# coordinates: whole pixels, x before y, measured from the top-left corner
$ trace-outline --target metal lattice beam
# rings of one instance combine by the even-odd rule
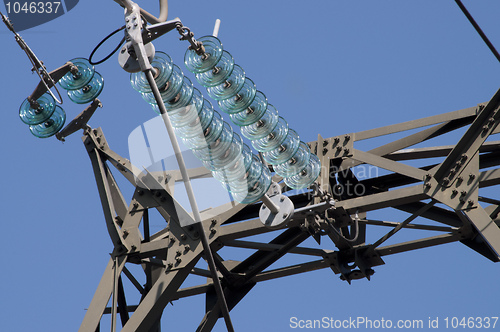
[[[308,144],[321,159],[324,167],[317,187],[304,193],[289,192],[296,211],[291,221],[282,229],[268,229],[258,218],[260,204],[247,205],[230,203],[202,213],[203,225],[214,255],[224,293],[230,310],[259,282],[316,270],[329,268],[348,282],[361,278],[370,278],[376,266],[384,265],[384,256],[460,241],[493,261],[499,261],[500,243],[500,229],[497,221],[500,199],[478,194],[481,189],[500,184],[500,143],[485,140],[493,134],[500,119],[498,115],[500,92],[490,102],[462,110],[376,129],[318,140]],[[172,196],[169,187],[180,177],[170,170],[166,183],[152,173],[137,177],[140,172],[126,159],[112,151],[100,129],[85,130],[84,142],[93,166],[107,227],[114,246],[112,256],[81,326],[80,332],[95,332],[103,314],[111,314],[113,324],[118,324],[118,314],[124,331],[151,331],[157,328],[166,305],[171,301],[202,294],[206,296],[206,313],[200,313],[201,322],[197,331],[210,331],[221,316],[220,302],[214,292],[214,284],[209,271],[196,266],[204,252],[200,240],[199,228],[180,226],[193,219]],[[418,129],[422,129],[365,152],[354,147],[357,141]],[[465,126],[469,128],[455,146],[420,146],[432,139]],[[400,229],[432,232],[432,236],[381,246],[390,236],[392,241]],[[389,208],[410,214],[401,220],[376,220],[369,217],[371,212]],[[112,166],[136,188],[128,204],[111,171]],[[222,258],[217,252],[224,247],[255,250],[241,261]],[[385,174],[358,180],[352,170],[361,164],[385,169]],[[130,279],[141,296],[141,302],[134,304],[128,303],[121,281],[122,275]],[[149,228],[149,212],[155,208],[165,221],[165,228],[153,234]],[[290,253],[304,259],[304,263],[273,268],[273,264]],[[191,275],[208,276],[207,283],[180,289],[181,284]],[[134,274],[126,266],[131,264],[141,265],[147,281],[144,287],[139,284]],[[373,227],[389,230],[377,242],[367,243]],[[317,248],[302,244],[310,237],[327,242],[328,246]],[[194,177],[205,177],[208,173],[196,168],[190,174]],[[275,233],[272,241],[259,241],[259,235]],[[361,186],[362,191],[348,191],[350,186]],[[431,157],[433,164],[424,164]],[[491,205],[482,207],[480,201]],[[437,164],[435,158],[442,158]]]

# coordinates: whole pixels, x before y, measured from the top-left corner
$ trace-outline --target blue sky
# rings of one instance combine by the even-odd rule
[[[304,141],[359,131],[474,106],[490,99],[499,87],[500,65],[452,0],[370,0],[254,1],[250,2],[220,1],[178,1],[170,0],[169,19],[179,17],[198,37],[211,34],[216,18],[223,20],[219,36],[225,48]],[[78,132],[62,143],[53,138],[43,140],[34,137],[19,119],[18,110],[21,103],[34,89],[39,80],[30,71],[31,65],[6,27],[0,24],[0,68],[3,78],[0,93],[3,122],[0,138],[3,157],[0,163],[4,260],[0,281],[0,331],[74,331],[78,329],[112,251],[90,163]],[[420,320],[439,319],[441,329],[446,317],[498,316],[499,266],[461,244],[451,244],[385,257],[386,264],[378,267],[371,281],[359,280],[349,285],[328,269],[259,284],[230,314],[237,331],[289,331],[291,317],[306,319],[365,317],[369,319]],[[111,0],[81,2],[70,12],[51,22],[22,32],[23,38],[50,71],[75,57],[88,57],[95,45],[110,32],[124,24],[122,9]],[[104,90],[100,97],[104,107],[96,112],[89,125],[102,128],[110,145],[118,153],[128,157],[128,137],[135,128],[156,115],[130,86],[129,75],[120,68],[116,56],[95,68],[105,79]],[[203,316],[204,298],[197,297],[186,301],[177,301],[164,312],[164,330],[193,331]],[[500,2],[493,0],[463,1],[494,44],[500,49],[498,22]],[[171,33],[154,42],[156,49],[168,53],[189,78],[194,79],[182,64],[187,42],[179,42],[177,33]],[[64,107],[69,121],[85,108],[64,97]],[[383,220],[402,221],[406,216],[389,210],[373,216]],[[104,56],[119,40],[114,37],[97,56]],[[151,13],[158,13],[155,1],[144,2]],[[225,258],[241,255],[236,251],[223,251]],[[225,331],[224,322],[220,320],[214,331]],[[453,145],[457,137],[435,143]],[[333,245],[325,241],[324,247],[331,249]],[[368,142],[359,149],[371,148]]]

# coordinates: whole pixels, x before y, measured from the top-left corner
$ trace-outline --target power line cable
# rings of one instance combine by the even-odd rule
[[[500,55],[493,45],[482,30],[469,12],[460,0],[455,0],[455,1],[465,15],[481,37],[495,56],[500,63]]]

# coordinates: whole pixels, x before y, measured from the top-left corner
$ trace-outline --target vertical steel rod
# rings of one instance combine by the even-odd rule
[[[116,332],[117,308],[118,286],[118,279],[119,275],[118,270],[119,269],[118,264],[118,259],[116,256],[114,259],[114,263],[113,284],[112,302],[111,323],[111,332]]]
[[[264,205],[268,208],[269,208],[272,214],[277,214],[279,211],[279,207],[266,195],[268,194],[264,194],[261,199]]]
[[[145,70],[145,74],[154,96],[167,130],[181,174],[183,179],[195,222],[200,226],[200,235],[202,244],[212,277],[217,295],[220,300],[222,313],[226,324],[227,330],[230,332],[234,332],[227,305],[223,291],[222,286],[218,277],[214,259],[210,247],[207,236],[204,230],[199,211],[187,170],[176,136],[159,91],[151,70]]]
[[[147,209],[145,209],[143,215],[143,221],[144,239],[147,242],[151,241],[150,240],[150,234],[149,215],[149,210]]]
[[[422,207],[404,221],[396,226],[396,227],[383,236],[373,244],[371,245],[370,245],[369,249],[373,250],[379,246],[408,224],[415,219],[420,216],[428,210],[437,203],[437,201],[433,199],[431,201]]]

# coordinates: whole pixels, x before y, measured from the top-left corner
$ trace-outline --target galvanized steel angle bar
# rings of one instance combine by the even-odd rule
[[[111,331],[114,332],[116,329],[118,299],[119,295],[119,285],[120,275],[124,267],[127,260],[127,256],[116,256],[112,257],[114,262],[113,268],[114,272],[113,277],[113,291],[112,295],[111,320]]]
[[[270,242],[272,244],[279,244],[283,246],[278,250],[270,252],[262,250],[256,252],[237,265],[237,266],[230,271],[236,273],[243,273],[247,281],[271,265],[282,257],[291,250],[308,238],[309,234],[303,231],[299,228],[296,227],[287,229]]]
[[[434,199],[446,205],[454,210],[471,209],[478,205],[478,191],[480,183],[479,170],[479,156],[477,153],[468,163],[466,167],[460,172],[464,175],[458,177],[451,183],[441,184],[439,180],[429,175],[425,180],[424,187],[424,192]]]
[[[78,332],[95,332],[97,329],[102,316],[111,297],[113,290],[114,260],[111,258],[108,263],[106,268],[92,299],[90,304],[85,314],[84,318]]]
[[[454,211],[448,210],[438,206],[434,206],[420,215],[424,218],[448,225],[454,227],[462,227],[463,223]],[[421,202],[411,202],[413,203],[404,204],[393,207],[398,210],[403,211],[410,213],[414,213],[422,207],[425,204]]]
[[[213,256],[219,277],[223,278],[222,281],[225,286],[230,285],[234,285],[236,280],[240,277],[240,275],[231,273],[229,270],[239,263],[239,262],[229,260],[228,262],[224,261],[222,257],[215,252],[214,252]],[[208,278],[212,279],[212,276],[208,276]]]
[[[380,132],[373,131],[374,137],[387,134],[395,132],[399,132],[438,123],[440,123],[433,127],[425,129],[419,132],[371,150],[368,153],[379,157],[386,156],[390,159],[390,154],[447,132],[460,127],[472,121],[472,117],[476,114],[477,108],[474,107],[454,112],[447,113],[446,116],[440,115],[419,120],[410,121],[402,124],[379,128]],[[367,132],[363,132],[364,134],[357,133],[348,135],[335,137],[328,139],[323,139],[323,145],[328,146],[328,143],[337,142],[336,151],[343,151],[347,153],[352,153],[353,149],[344,147],[346,143],[371,137]],[[340,171],[360,165],[362,162],[357,162],[350,158],[345,158],[336,171]],[[320,141],[309,143],[317,151],[321,150]],[[416,172],[409,172],[420,181],[423,177],[414,174]],[[328,154],[330,150],[324,148],[323,153]],[[454,124],[453,120],[458,120]]]
[[[183,262],[182,268],[176,269],[168,272],[160,276],[157,281],[153,284],[151,289],[138,306],[135,311],[121,331],[126,332],[148,331],[160,317],[166,305],[176,298],[177,291],[201,256],[202,250],[200,246],[189,261],[187,260]]]
[[[402,222],[397,225],[390,231],[375,242],[373,244],[369,245],[367,251],[369,252],[380,246],[382,243],[386,241],[396,233],[401,230],[404,226],[423,214],[423,213],[429,209],[435,204],[438,202],[436,200],[432,200],[428,203],[427,203],[409,217]]]
[[[118,242],[119,237],[121,243],[126,244],[129,250],[140,252],[141,239],[138,229],[142,216],[144,207],[142,205],[139,209],[139,204],[143,201],[154,201],[155,199],[151,192],[146,188],[138,188],[135,192],[134,197],[130,205],[129,212],[123,221],[125,226],[124,230],[127,235],[123,237],[124,234],[118,229],[115,230],[114,243]],[[125,165],[118,164],[122,158],[117,155],[112,156],[113,153],[108,150],[104,152],[96,148],[90,149],[89,153],[93,162],[96,173],[96,177],[104,177],[106,174],[111,175],[111,174],[101,157],[101,153],[106,153],[108,157],[114,158],[118,166],[117,168],[125,175],[129,175],[128,179],[132,182],[134,179],[130,171],[125,169]],[[109,187],[103,178],[101,185],[97,185],[105,192],[100,196],[103,200],[106,196],[110,202]],[[162,207],[170,211],[169,204],[161,203]],[[113,208],[109,206],[107,215],[111,217]],[[129,244],[126,238],[130,239],[134,238],[133,244]],[[180,239],[182,237],[182,230],[177,232]],[[145,205],[158,205],[150,202]],[[93,134],[99,134],[99,131],[94,131]],[[126,165],[130,165],[128,161],[126,161]],[[130,236],[130,234],[135,234],[135,236]],[[95,142],[97,137],[94,136]],[[162,195],[160,195],[160,201],[161,199]],[[165,192],[164,194],[169,194]]]
[[[385,256],[414,250],[419,249],[435,246],[458,241],[461,239],[461,235],[456,233],[450,233],[448,234],[443,234],[431,237],[400,243],[377,248],[376,251],[380,256]]]
[[[108,161],[115,166],[120,173],[132,184],[135,185],[135,179],[134,174],[138,174],[139,171],[135,169],[128,159],[122,157],[109,148],[109,146],[103,133],[101,128],[95,128],[87,131],[83,137],[84,145],[86,146],[87,150],[95,148],[100,152],[104,159]]]
[[[127,213],[127,204],[124,198],[112,173],[109,168],[106,164],[107,158],[106,154],[95,147],[92,149],[88,149],[89,155],[92,163],[94,163],[93,156],[95,155],[95,164],[100,166],[98,171],[102,178],[107,182],[107,186],[109,190],[110,195],[113,206],[118,217],[122,220],[124,219]],[[94,168],[94,172],[97,170]]]
[[[222,224],[218,232],[218,238],[223,244],[227,241],[238,239],[270,232],[274,232],[277,230],[271,230],[263,225],[257,217],[253,219],[248,219],[240,222],[236,222],[228,224]],[[316,205],[308,206],[295,210],[294,215],[288,226],[290,227],[297,226],[305,219],[307,213],[313,212],[318,213],[324,212],[330,206],[328,202],[323,202]],[[237,206],[232,210],[227,212],[230,216],[239,211],[241,206]]]
[[[423,190],[418,190],[419,185],[414,187],[404,188],[379,194],[385,194],[386,196],[380,196],[370,195],[370,197],[361,197],[340,202],[337,204],[351,210],[347,212],[355,213],[355,209],[373,209],[387,207],[398,207],[393,205],[403,202],[406,204],[417,203],[426,196],[421,194]],[[218,242],[224,244],[225,240],[238,238],[267,232],[257,220],[248,220],[220,227],[221,223],[233,216],[239,211],[244,209],[246,206],[236,206],[233,204],[224,207],[210,213],[222,213],[218,222],[218,226],[214,228],[216,232],[211,235],[211,243]],[[435,237],[376,249],[381,254],[387,254],[409,250],[417,249],[422,247],[455,241],[459,238],[453,234],[448,235],[441,237]],[[124,162],[128,165],[123,165],[123,159],[110,150],[106,147],[102,149],[98,146],[97,148],[102,154],[121,171],[125,170],[125,173],[132,174],[132,171],[126,169],[132,167],[128,161]],[[145,194],[142,200],[133,198],[133,202],[137,202],[142,205],[147,200],[146,206],[151,207],[156,206],[164,217],[167,209],[151,190],[145,189]],[[165,249],[170,240],[164,236],[172,232],[166,231],[156,238],[158,243],[147,242],[148,249],[143,252],[144,258],[149,257],[154,253]],[[294,271],[298,271],[299,267],[295,269],[288,267],[292,269],[283,268],[272,273],[269,271],[259,273],[251,280],[254,281],[266,280],[267,277],[274,276],[278,277]],[[184,272],[185,267],[184,263],[190,264],[192,260],[196,258],[193,253],[185,256],[181,254],[182,264],[171,270],[166,274]],[[373,152],[361,152],[360,150],[359,155],[376,159],[369,161],[375,163],[385,163],[392,158],[390,155],[386,158],[373,154]],[[482,183],[488,185],[496,181],[500,178],[493,170],[481,173],[487,176]],[[171,236],[178,240],[177,244],[180,249],[185,245],[181,237],[185,229],[178,228]],[[200,285],[196,290],[192,290],[192,292],[205,292],[211,285]],[[434,133],[429,131],[425,134],[431,136],[437,133],[442,133],[444,127],[439,128],[434,128]],[[335,150],[330,148],[324,156],[325,160],[329,161],[331,157],[330,153]],[[322,259],[322,263],[317,263],[316,267],[320,266],[324,267],[328,267],[327,262]],[[169,260],[172,255],[177,258],[176,250],[169,250]],[[169,296],[173,299],[179,294],[188,294],[187,290],[182,293],[175,291],[175,295]],[[286,251],[292,253],[299,253],[300,247]],[[272,245],[268,244],[261,244],[269,246],[265,248],[263,246],[259,249],[271,249]],[[209,222],[210,216],[206,213],[205,223]],[[393,168],[400,163],[393,162],[391,167]],[[350,149],[349,152],[354,152],[354,158],[357,150]],[[161,193],[159,197],[163,197],[164,193],[160,189]],[[127,219],[126,223],[132,222],[132,219]],[[420,174],[426,172],[417,169]],[[137,224],[137,219],[134,219],[133,224]],[[321,146],[316,142],[315,147]],[[429,214],[434,208],[428,210]],[[195,252],[200,247],[195,247]],[[314,268],[312,263],[309,267]],[[397,172],[397,169],[390,170]],[[145,207],[141,205],[141,210]],[[425,218],[425,213],[421,215]],[[133,176],[128,180],[134,179]],[[481,180],[477,182],[481,184]],[[334,143],[329,142],[330,145]]]
[[[366,152],[355,149],[351,158],[360,162],[368,164],[382,168],[392,172],[407,176],[415,179],[423,182],[425,175],[428,173],[420,169],[410,166],[382,157],[373,154],[369,152]]]
[[[497,262],[500,258],[500,229],[498,226],[485,210],[481,206],[477,206],[475,209],[467,210],[462,211],[463,215],[475,228],[491,249],[497,258]]]
[[[345,200],[336,202],[336,207],[342,207],[351,215],[357,212],[357,211],[362,212],[401,205],[426,199],[428,196],[424,193],[421,185],[417,185],[415,186],[407,187],[360,197]]]
[[[117,305],[118,305],[117,309],[120,316],[122,326],[125,325],[129,318],[129,314],[128,309],[125,293],[121,276],[118,279],[118,284]]]
[[[284,267],[270,270],[264,271],[258,274],[251,279],[255,282],[260,282],[294,275],[298,274],[327,268],[332,266],[331,260],[327,258],[323,259]],[[341,272],[335,269],[333,271],[337,274]]]
[[[484,171],[479,174],[479,188],[483,188],[500,184],[500,168],[496,168],[498,169],[495,169]]]
[[[432,231],[445,232],[449,233],[458,231],[458,228],[456,227],[437,226],[433,225],[417,224],[412,223],[404,225],[403,224],[403,228],[409,229],[424,230]],[[378,226],[395,227],[402,223],[396,222],[386,221],[380,220],[366,219],[364,220],[359,221],[368,225]],[[424,217],[425,212],[421,214],[421,217]]]
[[[227,239],[237,239],[270,232],[273,231],[263,225],[260,219],[256,218],[237,223],[234,223],[227,225],[222,226],[218,234],[218,238],[223,242]]]
[[[200,212],[201,214],[202,220],[206,221],[214,219],[216,217],[220,219],[220,223],[223,224],[230,218],[247,207],[247,205],[239,203],[235,201],[232,201],[217,207],[205,210]]]
[[[366,178],[359,181],[358,187],[364,188],[365,192],[364,196],[369,195],[380,192],[384,192],[395,188],[399,188],[417,183],[418,182],[422,182],[422,179],[417,180],[397,173],[389,173],[389,174]],[[427,172],[433,167],[431,166],[426,166],[420,169]]]
[[[221,304],[219,299],[215,296],[216,294],[210,290],[206,293],[206,312],[196,331],[201,332],[205,331],[207,332],[211,331],[222,314],[221,309]],[[246,295],[250,290],[254,287],[255,283],[248,283],[243,286],[238,288],[234,288],[224,287],[224,295],[227,301],[228,306],[231,311]]]
[[[142,286],[132,273],[125,267],[124,267],[122,272],[130,281],[135,287],[140,294],[144,294],[145,289]]]
[[[120,227],[122,225],[120,220],[124,220],[127,214],[127,203],[121,192],[115,179],[108,168],[108,172],[107,179],[109,184],[109,188],[111,192],[111,197],[113,201],[113,205],[115,209],[116,214],[116,218],[121,219],[117,221]]]
[[[107,142],[101,129],[97,128],[89,131],[87,135],[104,156],[106,160],[113,164],[118,171],[133,185],[137,185],[145,189],[158,188],[166,189],[168,191],[169,188],[164,185],[160,180],[147,171],[145,174],[138,168],[133,165],[128,159],[121,156],[109,148]],[[207,177],[209,172],[203,168],[198,168],[190,170],[190,178],[195,177]],[[167,179],[166,183],[171,181],[167,177],[170,177],[175,181],[182,179],[178,175],[179,171],[171,170],[172,171],[162,172],[162,178]]]
[[[449,145],[447,146],[440,146],[421,148],[417,148],[405,149],[397,151],[386,156],[386,158],[396,161],[405,160],[416,159],[420,159],[440,157],[447,157],[454,147],[454,145]],[[500,141],[493,141],[489,142],[485,142],[479,149],[479,153],[483,153],[499,151],[500,147]]]
[[[138,228],[142,220],[144,212],[143,208],[139,208],[139,204],[132,200],[132,201],[129,207],[129,212],[125,218],[121,230],[121,234],[123,243],[130,253],[136,252],[141,250],[142,235],[140,233],[139,228]]]
[[[99,99],[95,98],[89,106],[88,106],[70,122],[61,130],[56,134],[56,138],[64,142],[66,137],[81,129],[88,130],[91,128],[87,124],[90,119],[98,107],[103,107]]]
[[[395,152],[409,147],[447,133],[464,126],[469,123],[469,119],[460,119],[442,123],[441,123],[432,127],[422,130],[418,132],[383,145],[368,151],[368,152],[378,156],[385,156]],[[339,167],[339,171],[351,167],[359,165],[361,163],[353,163],[350,159],[346,159]]]
[[[234,240],[228,240],[224,242],[225,246],[241,248],[253,249],[267,251],[274,251],[282,249],[283,245],[268,243],[264,243],[252,241]],[[302,247],[296,247],[289,250],[289,253],[310,256],[317,256],[322,257],[331,251],[326,250],[322,249]]]
[[[178,224],[182,226],[185,225],[191,225],[195,222],[192,217],[175,198],[170,195],[170,193],[163,189],[156,189],[154,190],[144,190],[145,196],[155,201],[155,206],[161,214],[164,210],[169,217],[169,220]],[[141,197],[136,197],[135,195],[136,199],[140,199]]]
[[[107,166],[102,159],[98,150],[93,148],[89,153],[99,193],[108,232],[115,248],[119,247],[123,243],[123,239],[121,235],[121,231],[116,219],[115,216],[116,211],[114,207],[113,198],[111,194],[108,178],[111,174]]]
[[[498,90],[492,98],[482,110],[459,141],[439,168],[435,174],[436,179],[444,185],[450,184],[461,174],[463,169],[470,161],[478,151],[481,146],[497,126],[500,121],[500,114],[499,110],[500,102],[500,90]]]
[[[322,152],[318,153],[317,151],[316,153],[320,160],[320,164],[322,165],[321,170],[319,176],[316,181],[319,183],[319,187],[324,191],[331,193],[330,182],[330,171],[328,165],[330,165],[330,159],[328,155],[327,155],[329,151],[328,147],[329,143],[326,139],[325,141],[319,133],[318,138],[316,145],[315,150],[322,149]],[[315,198],[315,202],[320,198]]]
[[[488,206],[484,208],[485,210],[488,214],[497,224],[500,228],[500,224],[498,222],[498,218],[500,211],[500,201],[494,200],[484,197],[479,197],[478,200],[482,202],[490,203],[491,205]]]
[[[198,168],[194,168],[188,169],[189,178],[192,179],[208,178],[212,177],[211,173],[207,168],[203,167],[196,167]],[[176,182],[180,182],[184,180],[183,179],[181,172],[178,170],[169,170],[168,172],[167,170],[169,177],[170,175],[170,180],[168,181],[172,180]]]
[[[368,152],[375,155],[380,156],[385,156],[400,150],[417,144],[429,139],[433,137],[438,133],[444,128],[446,127],[446,123],[443,123],[402,138],[391,142],[370,150]],[[350,168],[360,165],[362,162],[352,160],[351,158],[347,158],[342,162],[338,168],[339,172],[344,170]]]
[[[207,311],[199,325],[197,329],[196,328],[196,332],[208,332],[212,331],[218,319],[221,317],[222,313],[220,305],[220,301],[216,301],[211,307],[209,310],[207,307]],[[226,293],[224,291],[226,299],[228,297]],[[208,297],[208,292],[207,295]]]
[[[197,329],[196,328],[196,332],[208,332],[212,331],[212,330],[220,316],[222,315],[222,313],[220,309],[220,305],[216,302],[210,309],[207,309],[207,311],[203,317]]]
[[[95,147],[96,148],[102,151],[104,151],[108,146],[108,145],[101,128],[95,128],[85,131],[85,134],[83,138],[85,145],[90,147],[91,148]],[[85,140],[85,137],[89,137],[91,142]]]
[[[137,177],[133,174],[140,174],[140,171],[131,164],[127,159],[123,158],[117,154],[110,150],[106,150],[108,151],[103,152],[107,157],[107,159],[124,177],[126,179],[133,185],[137,185]]]
[[[477,106],[450,112],[419,119],[409,121],[392,125],[385,126],[373,129],[362,131],[355,134],[356,141],[359,141],[400,132],[424,127],[437,124],[454,120],[467,118],[475,116],[477,113]]]
[[[182,288],[177,291],[175,295],[172,299],[174,301],[182,298],[189,297],[197,295],[205,294],[209,289],[213,287],[213,282],[208,282],[205,284],[199,285]]]
[[[167,250],[170,244],[171,240],[167,237],[167,238],[155,240],[152,240],[148,242],[143,242],[141,245],[140,252],[139,250],[138,255],[141,259],[148,258],[160,255],[166,253]]]
[[[500,127],[497,126],[491,133],[490,135],[492,135],[500,133]]]
[[[388,159],[396,161],[409,160],[431,158],[442,157],[446,157],[450,153],[454,146],[450,145],[446,146],[437,146],[421,148],[412,148],[399,150],[384,156]]]
[[[143,210],[160,207],[160,205],[154,197],[153,192],[145,188],[140,187],[136,187],[131,201],[129,209],[130,212],[134,211],[138,212]]]
[[[193,239],[185,234],[185,231],[178,225],[172,222],[169,226],[170,231],[166,251],[166,263],[167,273],[179,269],[183,269],[185,266],[185,262],[192,260],[197,251],[203,251],[200,239]]]
[[[161,214],[164,210],[168,214],[168,218],[164,216],[166,220],[171,220],[180,224],[193,224],[193,219],[166,189],[149,189],[139,178],[137,181],[138,186],[135,191],[129,210],[129,214],[138,212],[139,210],[153,207],[158,209]],[[146,175],[147,182],[152,184],[156,187],[161,188],[161,184],[157,182],[155,178],[149,174]],[[140,222],[141,221],[137,221],[132,225],[127,225],[127,227],[138,227]],[[132,184],[136,184],[134,179]],[[127,171],[126,174],[131,175]],[[141,206],[139,209],[139,203]]]
[[[185,226],[194,224],[193,218],[171,194],[170,192],[163,187],[163,189],[150,189],[146,186],[145,182],[151,185],[155,188],[162,188],[161,184],[157,182],[157,179],[148,173],[138,184],[139,186],[136,190],[134,197],[135,200],[140,201],[142,197],[144,197],[149,200],[153,199],[156,203],[154,205],[166,220],[173,221],[184,227]],[[195,231],[191,231],[189,226],[186,231],[189,236],[195,238]]]
[[[95,332],[97,329],[102,316],[106,312],[106,307],[117,286],[117,276],[119,276],[123,269],[127,260],[127,256],[118,256],[110,258],[110,259],[91,302],[78,331],[81,332]]]

